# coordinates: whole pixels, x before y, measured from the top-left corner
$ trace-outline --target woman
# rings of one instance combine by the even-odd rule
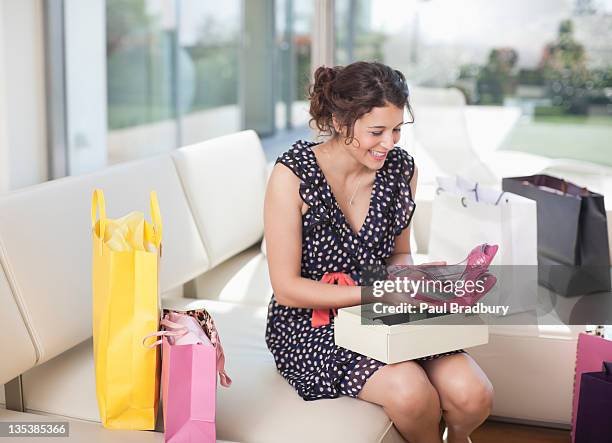
[[[274,294],[269,305],[266,342],[275,359],[278,370],[305,401],[348,395],[381,405],[404,438],[411,443],[440,441],[439,424],[442,413],[448,428],[448,443],[468,442],[470,433],[488,417],[492,401],[492,387],[486,376],[470,356],[462,351],[388,365],[334,345],[333,315],[329,324],[319,327],[311,326],[312,309],[340,308],[360,304],[360,287],[328,285],[319,281],[326,272],[348,273],[359,285],[362,266],[411,263],[409,224],[415,209],[417,170],[410,154],[394,145],[399,141],[405,107],[410,111],[407,86],[403,74],[380,63],[357,62],[344,67],[318,67],[310,94],[310,114],[318,129],[330,137],[323,143],[299,141],[278,158],[270,178],[265,201],[265,233],[270,274]]]

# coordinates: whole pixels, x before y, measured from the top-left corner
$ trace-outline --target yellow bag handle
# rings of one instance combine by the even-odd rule
[[[99,207],[100,215],[100,236],[103,240],[105,232],[106,220],[105,201],[103,191],[100,189],[96,189],[93,191],[91,211],[92,228],[95,226],[97,217],[97,210]]]
[[[99,221],[99,236],[101,240],[101,246],[103,245],[105,232],[106,223],[106,219],[105,202],[103,191],[100,189],[94,189],[92,197],[91,213],[92,229],[94,228],[96,223],[97,213],[98,207],[100,212]],[[100,251],[102,254],[102,246]]]
[[[157,195],[155,191],[151,191],[150,196],[150,207],[152,223],[153,223],[154,237],[153,242],[159,251],[161,257],[162,241],[162,221],[158,202]]]
[[[162,229],[162,221],[156,192],[152,191],[150,195],[150,201],[151,217],[153,225],[153,233],[145,231],[148,238],[156,247],[161,255]],[[99,235],[103,245],[106,225],[106,220],[105,201],[103,191],[100,189],[95,189],[93,193],[91,210],[92,230],[96,223],[98,208],[99,210]]]

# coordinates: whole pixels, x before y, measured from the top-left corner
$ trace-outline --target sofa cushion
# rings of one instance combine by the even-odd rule
[[[226,355],[226,368],[233,381],[231,388],[217,388],[217,434],[219,438],[243,442],[310,442],[314,440],[333,442],[347,441],[356,442],[401,442],[399,435],[382,409],[376,405],[346,397],[305,403],[276,371],[273,359],[264,342],[266,308],[246,306],[214,301],[178,298],[164,300],[165,307],[186,309],[204,306],[212,313],[219,330]],[[99,422],[96,400],[91,341],[87,341],[62,355],[24,374],[24,393],[27,410]]]
[[[4,333],[0,334],[0,353],[4,356],[0,365],[0,385],[9,381],[34,365],[36,360],[36,355],[34,346],[19,308],[16,302],[8,282],[5,276],[2,265],[2,245],[0,244],[0,322]],[[0,403],[4,404],[4,390],[0,388]]]
[[[177,150],[172,153],[187,196],[212,266],[216,265],[258,241],[263,236],[263,205],[266,177],[266,161],[259,139],[254,131],[245,131],[213,139]]]
[[[135,210],[142,210],[148,214],[150,190],[157,190],[164,226],[164,245],[159,287],[162,291],[175,287],[208,269],[208,259],[172,160],[167,154],[142,161],[119,165],[94,174],[64,178],[0,196],[0,241],[5,272],[16,300],[30,328],[39,364],[85,340],[92,335],[90,206],[93,188],[99,187],[105,191],[108,217],[114,218]],[[9,356],[10,350],[3,347],[0,352]]]
[[[252,247],[232,257],[205,273],[197,277],[194,282],[192,292],[185,292],[186,297],[209,299],[259,306],[268,305],[272,294],[272,289],[269,277],[267,260],[260,250],[260,246],[257,244]],[[187,288],[192,288],[189,284]]]
[[[22,375],[23,391],[25,407],[28,412],[51,414],[55,414],[81,420],[100,421],[95,392],[95,380],[92,339],[88,339],[60,355],[44,363],[29,370]]]

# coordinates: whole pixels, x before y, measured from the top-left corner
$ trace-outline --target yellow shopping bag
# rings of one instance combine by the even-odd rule
[[[160,373],[158,347],[151,349],[142,345],[142,340],[148,333],[159,329],[160,309],[158,286],[159,258],[161,254],[162,224],[156,194],[151,192],[150,200],[152,224],[144,220],[144,214],[135,211],[119,219],[106,219],[104,196],[102,190],[95,189],[92,200],[93,278],[93,336],[97,399],[102,423],[106,428],[154,430],[158,406]],[[99,207],[99,220],[96,214]]]

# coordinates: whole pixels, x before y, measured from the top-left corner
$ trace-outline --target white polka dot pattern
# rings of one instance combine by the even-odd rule
[[[345,272],[360,284],[360,269],[367,265],[382,265],[395,249],[395,239],[410,223],[415,207],[409,184],[414,171],[414,162],[408,152],[396,146],[389,153],[382,168],[377,171],[372,190],[369,209],[363,225],[357,233],[353,231],[336,201],[311,149],[316,143],[299,140],[275,162],[282,163],[300,179],[300,197],[310,207],[302,218],[302,243],[301,276],[319,281],[326,272]],[[275,359],[277,369],[305,401],[342,396],[356,397],[369,377],[386,364],[334,345],[333,317],[330,324],[316,328],[311,327],[312,309],[292,308],[278,304],[273,296],[269,305],[266,335],[266,342]],[[436,358],[448,354],[439,354],[424,359]]]

